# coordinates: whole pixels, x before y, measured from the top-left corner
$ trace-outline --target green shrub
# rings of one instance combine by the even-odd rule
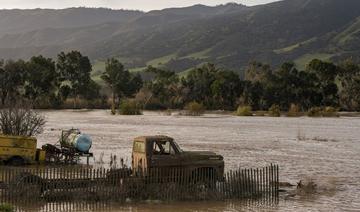
[[[205,106],[204,108],[203,104],[195,102],[195,101],[188,103],[185,107],[186,113],[184,114],[192,116],[198,116],[202,115],[205,111]]]
[[[12,206],[8,204],[0,204],[0,212],[11,212],[15,211],[13,206]]]
[[[120,105],[119,110],[119,114],[124,115],[142,115],[141,107],[140,106],[136,101],[132,100],[123,100]]]
[[[320,107],[313,107],[309,109],[307,115],[310,117],[321,117],[323,114],[322,108]]]
[[[253,116],[252,109],[252,107],[250,106],[240,106],[237,108],[236,115],[239,116]]]
[[[301,114],[299,106],[295,104],[291,104],[291,105],[287,114],[288,117],[297,117],[301,116]]]
[[[325,117],[339,117],[338,111],[339,110],[333,107],[325,107],[322,112],[322,115]]]
[[[280,106],[278,105],[274,105],[276,104],[272,105],[269,109],[268,114],[269,112],[269,116],[274,117],[280,117],[281,115]]]

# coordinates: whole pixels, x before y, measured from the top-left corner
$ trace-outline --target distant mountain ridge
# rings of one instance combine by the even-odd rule
[[[140,71],[145,67],[150,65],[162,67],[180,72],[205,62],[212,62],[233,70],[240,71],[251,60],[257,60],[275,65],[287,60],[293,60],[301,66],[313,57],[336,60],[348,57],[360,57],[360,0],[286,0],[269,4],[250,7],[233,3],[211,7],[200,5],[183,8],[173,8],[148,12],[89,8],[73,8],[61,10],[0,10],[0,58],[22,58],[26,59],[33,55],[41,54],[54,58],[58,52],[76,49],[81,51],[93,60],[96,68],[102,69],[102,61],[108,57],[117,57],[134,71]]]
[[[115,10],[103,8],[79,8],[72,8],[59,10],[51,9],[36,9],[22,10],[18,9],[8,10],[0,10],[0,35],[21,33],[30,31],[39,30],[46,28],[71,28],[87,26],[110,22],[126,22],[133,18],[139,17],[145,13],[139,11]]]

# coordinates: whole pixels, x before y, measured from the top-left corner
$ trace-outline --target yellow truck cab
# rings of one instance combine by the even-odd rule
[[[12,136],[4,135],[0,134],[0,163],[8,165],[17,165],[32,164],[45,161],[45,151],[41,150],[42,149],[37,149],[37,139],[33,137]]]

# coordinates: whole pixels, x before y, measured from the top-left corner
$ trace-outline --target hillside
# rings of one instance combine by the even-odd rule
[[[135,71],[141,70],[148,65],[159,66],[180,72],[205,62],[213,62],[234,70],[241,71],[250,60],[257,60],[275,65],[287,60],[293,60],[297,62],[300,68],[308,61],[315,57],[323,59],[340,59],[351,56],[359,58],[360,24],[360,0],[285,0],[278,2],[260,6],[248,7],[232,3],[215,7],[211,7],[200,5],[184,8],[173,8],[145,13],[133,11],[81,8],[74,8],[62,10],[6,10],[0,11],[0,58],[28,58],[33,55],[40,54],[53,57],[60,51],[77,49],[90,56],[95,65],[95,69],[99,70],[103,68],[103,60],[108,57],[118,57],[131,69]]]

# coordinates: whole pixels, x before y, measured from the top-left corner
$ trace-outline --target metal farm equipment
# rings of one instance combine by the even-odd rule
[[[71,129],[69,130],[62,130],[61,136],[57,144],[54,145],[50,144],[42,145],[42,149],[46,152],[45,161],[51,163],[56,163],[75,164],[79,161],[81,157],[87,157],[87,163],[89,163],[89,158],[94,156],[89,151],[91,147],[92,142],[90,137],[86,135],[81,133],[79,129]]]

